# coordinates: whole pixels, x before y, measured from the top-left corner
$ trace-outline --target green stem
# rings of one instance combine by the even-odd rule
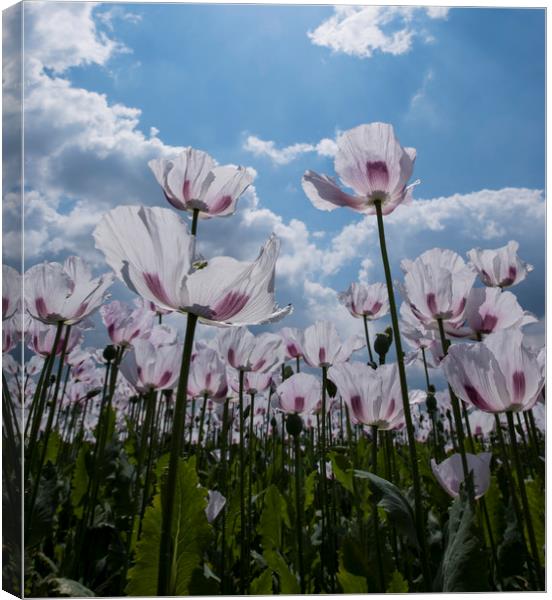
[[[424,347],[421,347],[422,357],[423,361],[425,378],[426,382],[426,388],[428,392],[430,389],[430,382],[428,368],[426,356],[425,349]]]
[[[154,442],[154,430],[155,422],[154,418],[156,405],[155,391],[151,390],[148,394],[146,400],[148,404],[142,440],[144,447],[141,446],[140,451],[141,460],[139,462],[139,467],[137,481],[138,482],[144,458],[143,452],[148,446],[148,455],[146,467],[144,486],[142,492],[142,503],[139,518],[139,523],[137,537],[138,541],[141,537],[143,520],[149,497],[149,492],[153,452]],[[149,444],[146,443],[149,435]]]
[[[514,461],[514,465],[517,473],[519,492],[521,497],[526,526],[530,544],[532,556],[540,589],[544,589],[544,585],[539,556],[531,515],[526,491],[525,487],[524,476],[518,448],[514,423],[512,412],[506,412],[510,439]]]
[[[240,492],[240,529],[241,533],[240,554],[240,592],[242,595],[246,593],[247,585],[247,550],[247,528],[245,498],[245,463],[244,440],[244,404],[243,399],[244,377],[245,373],[240,368],[239,373],[239,460]]]
[[[252,516],[252,484],[253,472],[252,468],[255,460],[255,438],[253,428],[255,398],[255,394],[251,392],[250,397],[249,425],[248,446],[248,485],[247,508],[247,521],[248,525],[247,536],[247,547],[250,548],[251,544]]]
[[[37,387],[33,400],[33,404],[37,403],[37,407],[35,413],[28,444],[28,453],[27,468],[31,469],[34,461],[34,457],[36,449],[38,436],[45,406],[46,406],[47,394],[50,383],[51,374],[55,361],[56,352],[62,332],[63,322],[58,322],[56,332],[51,352],[46,359],[43,370],[41,374],[42,380]]]
[[[296,373],[299,373],[300,371],[300,356],[297,356],[296,359]]]
[[[297,538],[299,570],[300,588],[300,593],[305,595],[305,575],[303,549],[303,537],[302,514],[303,506],[301,494],[302,487],[301,484],[301,465],[300,442],[300,435],[294,435],[295,472],[296,494],[296,522]]]
[[[30,525],[32,519],[42,473],[47,453],[49,439],[56,410],[57,399],[60,387],[60,383],[62,375],[63,366],[71,329],[71,325],[67,325],[61,353],[59,358],[59,362],[54,391],[51,401],[51,405],[43,439],[43,444],[41,456],[39,461],[35,481],[34,479],[33,491],[27,519],[26,523]]]
[[[166,495],[163,504],[161,536],[159,554],[159,567],[157,589],[157,596],[175,595],[172,588],[173,576],[173,537],[172,533],[178,468],[178,464],[182,449],[182,441],[186,408],[186,402],[189,368],[197,319],[196,315],[188,313],[184,346],[175,406],[169,463],[166,487]]]
[[[379,533],[378,520],[377,503],[374,496],[372,496],[372,520],[375,539],[375,543],[378,567],[379,583],[379,591],[381,592],[385,591],[385,579],[381,551],[380,537]],[[378,474],[377,464],[378,450],[377,444],[378,430],[377,426],[371,426],[372,438],[372,471],[374,475]]]
[[[227,459],[226,452],[228,436],[228,407],[229,401],[227,397],[224,404],[222,432],[220,461],[221,463],[221,483],[222,493],[226,498],[228,493],[227,488],[226,474],[227,468]],[[220,568],[221,578],[221,593],[225,595],[226,589],[226,511],[227,507],[226,503],[223,509],[222,520],[221,560],[221,564]]]
[[[509,484],[512,502],[523,545],[527,553],[523,523],[523,517],[516,490],[515,482],[511,470],[507,451],[499,415],[495,413],[495,420],[496,430],[499,441],[504,473]],[[534,570],[528,564],[530,577],[532,581],[533,587],[537,587],[537,581]]]
[[[192,216],[191,235],[196,237],[197,233],[197,227],[198,223],[199,209],[193,209]]]
[[[370,366],[377,364],[374,361],[372,352],[371,347],[369,335],[369,330],[367,316],[363,314],[363,319],[366,342],[369,356]]]
[[[198,455],[198,470],[201,465],[201,458],[203,454],[202,448],[203,434],[205,415],[208,397],[208,395],[204,394],[202,406],[200,415],[200,419],[198,437],[198,447],[197,451]]]
[[[426,590],[431,590],[431,581],[428,564],[427,554],[424,511],[422,500],[416,445],[409,401],[405,367],[396,306],[392,279],[385,238],[381,201],[377,200],[375,204],[377,218],[379,238],[389,300],[391,320],[396,351],[402,399],[410,458],[415,504],[415,512],[417,531],[420,547],[420,555],[424,582]]]
[[[462,418],[458,399],[449,384],[448,388],[452,406],[455,425],[455,429],[458,442],[458,447],[460,452],[464,476],[464,480],[466,485],[472,509],[475,509],[475,497],[473,485],[473,480],[469,470],[465,448],[464,432],[462,422]],[[442,350],[445,357],[448,353],[448,349],[449,343],[446,337],[442,318],[436,318],[439,328]]]

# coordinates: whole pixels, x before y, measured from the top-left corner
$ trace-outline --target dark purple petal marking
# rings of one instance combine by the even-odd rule
[[[524,373],[520,371],[515,371],[512,378],[513,382],[513,392],[514,396],[513,401],[515,404],[519,404],[523,399],[525,395],[526,386],[526,382]]]
[[[294,404],[295,408],[295,412],[299,413],[303,411],[305,403],[305,398],[301,396],[296,396]]]
[[[384,161],[367,161],[366,166],[368,180],[373,191],[379,191],[386,192],[389,184],[389,174],[387,166]]]
[[[435,295],[434,293],[428,293],[426,296],[426,300],[429,311],[434,315],[438,312]]]
[[[172,376],[172,372],[170,371],[164,371],[159,381],[158,386],[160,388],[162,388],[167,385],[170,380]]]
[[[164,304],[172,307],[172,303],[167,294],[162,283],[158,274],[154,273],[144,273],[143,275],[145,283],[154,296]]]
[[[190,190],[191,184],[190,180],[185,180],[183,184],[183,187],[182,192],[184,200],[187,201],[191,200],[190,194]]]
[[[350,400],[351,405],[351,409],[354,415],[359,421],[363,422],[363,413],[361,397],[358,395],[353,395]]]
[[[483,268],[480,273],[482,279],[485,284],[489,285],[492,283],[491,280],[491,279],[488,274]]]
[[[486,314],[482,322],[481,326],[480,331],[487,334],[492,333],[498,321],[498,317],[490,314]]]
[[[249,295],[238,291],[230,291],[220,300],[213,307],[211,319],[221,321],[227,320],[241,311],[247,303],[249,299]]]
[[[78,318],[82,316],[84,314],[88,307],[88,303],[87,302],[83,302],[79,307],[75,314],[74,314],[73,318]]]
[[[382,303],[380,302],[375,302],[369,311],[367,311],[367,314],[371,315],[375,315],[381,309],[382,305]]]
[[[299,355],[299,351],[296,345],[292,343],[288,343],[286,347],[287,351],[290,356],[294,358],[298,356]]]
[[[2,297],[2,302],[3,318],[4,318],[8,311],[9,307],[9,298],[5,297]]]
[[[517,270],[515,266],[510,266],[508,270],[508,277],[501,281],[501,285],[504,286],[509,286],[513,284],[516,278],[517,274]]]
[[[324,364],[326,361],[326,351],[323,347],[319,349],[319,364]]]
[[[473,405],[482,410],[487,411],[493,412],[491,408],[475,387],[469,384],[464,384],[464,388],[469,400]]]
[[[107,329],[109,337],[112,338],[115,331],[115,324],[113,323],[111,323],[108,327]]]
[[[232,367],[237,368],[239,367],[235,364],[235,354],[234,349],[230,348],[228,350],[228,361],[231,365]]]
[[[393,415],[395,408],[395,400],[393,397],[389,403],[389,406],[387,412],[386,410],[385,420],[390,420]]]
[[[219,214],[225,210],[231,205],[232,201],[232,197],[229,195],[224,195],[216,200],[212,207],[208,210],[210,214]]]
[[[37,297],[35,301],[35,305],[37,312],[40,317],[45,318],[48,316],[48,312],[45,301],[42,297]]]
[[[266,363],[266,359],[262,358],[256,363],[252,366],[252,370],[255,371],[257,371],[261,369]]]

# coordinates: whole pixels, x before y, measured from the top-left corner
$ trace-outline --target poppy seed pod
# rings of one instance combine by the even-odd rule
[[[301,418],[297,413],[292,413],[287,415],[286,420],[286,430],[290,435],[294,436],[299,436],[303,428],[303,423]]]
[[[107,362],[111,362],[112,361],[116,358],[117,352],[115,346],[111,345],[107,345],[104,350],[103,353],[103,357]]]

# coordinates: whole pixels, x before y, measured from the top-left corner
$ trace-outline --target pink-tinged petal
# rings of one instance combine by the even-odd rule
[[[214,178],[206,190],[202,199],[207,214],[201,216],[226,216],[232,214],[235,210],[237,200],[245,191],[253,181],[253,177],[250,172],[242,167],[229,166],[215,167],[212,171]]]
[[[526,388],[525,374],[521,371],[514,372],[512,377],[513,385],[513,395],[514,403],[518,404],[524,399]]]
[[[343,182],[357,193],[364,196],[368,196],[375,192],[391,193],[395,188],[404,186],[412,174],[413,162],[408,153],[403,149],[395,136],[392,125],[382,123],[373,123],[359,126],[344,133],[337,141],[338,149],[335,160],[335,169]],[[385,177],[383,166],[385,166]]]
[[[365,198],[350,195],[341,190],[334,180],[325,175],[320,175],[312,171],[307,171],[304,175],[302,181],[302,186],[305,193],[316,208],[326,211],[331,211],[339,207],[348,207],[360,212],[366,207],[367,203]]]
[[[162,306],[165,309],[178,310],[187,303],[187,298],[185,282],[189,274],[193,257],[193,237],[189,235],[187,226],[171,209],[120,206],[106,213],[94,231],[96,246],[106,255],[106,260],[118,276],[131,290],[140,295],[146,300]]]
[[[209,318],[216,320],[224,321],[231,318],[242,310],[249,300],[249,296],[245,293],[241,293],[238,291],[230,291],[218,302],[214,306],[211,314]]]
[[[147,286],[158,302],[165,305],[171,305],[171,300],[166,292],[158,274],[156,273],[144,273],[143,276],[145,282]]]
[[[366,168],[368,176],[368,181],[373,191],[384,191],[388,189],[389,181],[389,174],[387,166],[384,161],[368,161],[366,164]]]

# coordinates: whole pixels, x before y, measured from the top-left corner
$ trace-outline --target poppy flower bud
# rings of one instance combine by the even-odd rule
[[[381,364],[385,363],[385,358],[391,346],[393,340],[392,331],[388,327],[384,333],[380,333],[376,334],[376,338],[374,342],[374,350],[378,355],[380,359]]]
[[[115,346],[111,345],[107,345],[104,350],[103,353],[103,358],[108,362],[110,362],[114,360],[116,356],[117,352]]]
[[[429,413],[431,414],[435,412],[437,408],[437,403],[434,394],[430,392],[428,392],[426,399],[426,406]]]
[[[301,418],[298,414],[294,413],[289,413],[286,418],[286,429],[288,433],[293,436],[298,436],[301,432],[303,428],[303,423]]]

